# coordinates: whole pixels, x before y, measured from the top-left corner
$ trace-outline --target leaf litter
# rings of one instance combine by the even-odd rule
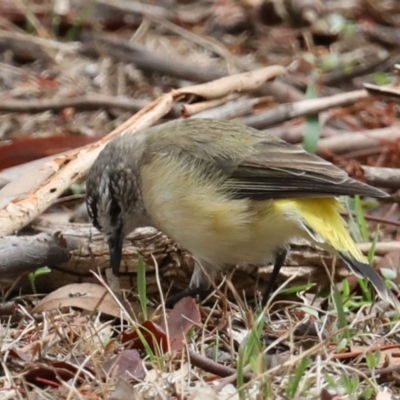
[[[213,6],[206,2],[176,1],[171,8],[160,2],[60,2],[54,9],[51,2],[41,0],[28,5],[5,1],[0,6],[0,90],[5,101],[0,104],[0,137],[6,141],[0,150],[3,169],[15,165],[15,154],[20,157],[18,163],[82,146],[111,131],[120,132],[122,124],[134,113],[151,103],[139,125],[143,127],[163,117],[225,115],[265,130],[273,125],[276,133],[303,142],[298,132],[312,125],[311,148],[359,178],[371,179],[364,168],[399,167],[397,106],[398,86],[399,9],[395,4],[367,1],[357,7],[335,1],[287,1],[281,3],[265,1],[219,2]],[[100,282],[60,282],[59,289],[43,296],[12,292],[9,282],[2,282],[8,302],[0,314],[2,363],[0,398],[58,398],[123,399],[127,398],[217,399],[288,398],[332,400],[363,398],[389,399],[399,395],[399,317],[379,303],[372,305],[363,298],[357,282],[344,284],[341,297],[330,298],[304,289],[304,276],[302,289],[295,290],[292,299],[278,296],[263,316],[253,303],[235,301],[243,294],[218,291],[204,305],[185,298],[170,312],[159,306],[145,321],[132,305],[132,294],[125,289],[117,295]],[[62,175],[57,186],[49,185],[46,190],[58,189],[60,193],[41,205],[44,196],[26,196],[25,210],[9,200],[22,197],[28,188],[33,191],[80,155],[94,157],[78,150],[69,158],[56,157],[48,170],[31,170],[3,192],[8,234],[25,227],[68,189],[70,183],[89,166],[83,162],[66,178]],[[366,215],[370,236],[380,224],[379,242],[376,246],[377,269],[391,269],[391,283],[398,286],[398,236],[396,191],[400,186],[395,170],[389,184],[381,170],[375,170],[381,183],[393,190],[393,201],[379,205]],[[288,72],[266,88],[264,66],[275,66],[274,76],[280,75],[283,65]],[[303,103],[304,94],[311,84],[316,91],[315,103]],[[234,73],[247,72],[251,80],[244,84]],[[109,36],[94,35],[99,21]],[[309,118],[319,112],[318,126]],[[104,49],[90,45],[93,37]],[[4,182],[11,182],[4,170]],[[339,308],[345,316],[338,320]],[[12,155],[7,141],[12,140]],[[348,291],[358,287],[354,296]]]

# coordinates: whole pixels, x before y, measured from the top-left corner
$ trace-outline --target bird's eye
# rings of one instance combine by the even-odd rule
[[[112,200],[110,208],[109,213],[111,217],[111,218],[115,218],[119,216],[121,212],[121,208],[118,203],[119,202]]]

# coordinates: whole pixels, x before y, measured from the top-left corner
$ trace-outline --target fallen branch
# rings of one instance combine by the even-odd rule
[[[71,98],[59,99],[52,99],[40,100],[36,99],[32,100],[17,100],[9,99],[5,102],[0,102],[0,112],[38,113],[50,110],[53,111],[60,111],[66,108],[73,108],[77,111],[88,111],[102,109],[119,109],[127,111],[137,111],[145,107],[150,102],[148,101],[129,98],[107,96],[99,94],[91,95]]]
[[[40,292],[48,292],[67,284],[84,282],[95,283],[96,279],[92,272],[104,274],[109,267],[109,255],[108,246],[101,234],[89,224],[78,223],[57,225],[41,218],[31,226],[39,233],[32,236],[8,236],[0,239],[0,285],[4,288],[8,287],[18,275],[31,273],[41,266],[50,266],[52,273],[39,276],[36,286]],[[194,261],[190,254],[184,250],[170,238],[153,228],[148,227],[135,230],[125,241],[119,281],[122,289],[137,291],[137,267],[140,255],[144,259],[146,266],[147,292],[151,297],[158,298],[159,292],[156,277],[154,259],[157,263],[161,279],[161,283],[164,293],[173,288],[175,292],[187,288],[193,271]],[[297,275],[291,285],[303,285],[309,282],[318,282],[319,287],[329,288],[331,284],[330,277],[326,274],[324,265],[332,266],[334,262],[331,254],[323,251],[317,251],[304,241],[297,241],[292,244],[289,256],[279,278],[280,282]],[[232,278],[232,282],[237,292],[252,298],[256,290],[263,290],[270,278],[273,266],[258,266],[250,265],[237,268]],[[333,279],[336,283],[350,275],[343,261],[336,260]],[[400,250],[400,243],[396,242],[389,243],[376,243],[376,255],[384,255],[395,249]],[[24,277],[19,285],[23,292],[30,291],[30,282]],[[371,244],[367,243],[359,245],[365,255],[370,250]]]
[[[219,71],[214,68],[208,67],[201,67],[180,59],[178,63],[175,58],[165,54],[155,52],[143,46],[108,35],[95,35],[82,34],[83,45],[79,50],[82,55],[97,57],[102,56],[106,54],[113,59],[127,63],[133,63],[135,67],[148,73],[150,72],[157,73],[188,81],[204,83],[228,76],[228,71]],[[258,93],[263,96],[272,95],[279,103],[302,100],[304,96],[300,91],[278,79],[270,83],[258,88]]]
[[[324,138],[319,141],[318,146],[318,151],[321,153],[328,151],[337,154],[342,154],[357,150],[368,149],[386,144],[387,143],[395,144],[400,138],[400,130],[398,125],[394,124],[393,126],[386,128],[371,130],[363,132],[338,133],[337,135]]]
[[[396,168],[373,167],[367,166],[359,166],[364,171],[366,182],[371,185],[385,188],[400,189],[400,169]]]
[[[207,118],[224,120],[228,120],[240,117],[254,112],[259,107],[272,102],[272,99],[269,97],[255,98],[249,98],[245,96],[241,96],[235,100],[231,100],[220,106],[201,111],[197,113],[192,112],[195,107],[197,112],[198,110],[195,104],[191,105],[186,105],[184,112],[193,113],[192,117],[190,118]],[[204,104],[209,102],[198,103],[200,104]]]
[[[283,104],[270,110],[239,119],[240,122],[258,129],[262,129],[293,119],[319,113],[320,112],[337,107],[342,107],[350,105],[369,97],[369,93],[365,90],[359,90],[350,92],[342,93],[327,97],[312,99],[308,99],[287,104]]]
[[[389,241],[387,242],[378,242],[374,248],[374,254],[377,256],[384,256],[389,253],[393,252],[400,251],[400,242],[396,241]],[[358,245],[359,249],[364,253],[362,254],[368,255],[368,253],[371,248],[371,243],[359,243]]]
[[[222,77],[227,74],[212,68],[199,68],[188,62],[181,59],[177,63],[177,60],[166,54],[161,54],[151,50],[142,45],[125,40],[122,40],[116,36],[100,34],[95,35],[84,33],[81,38],[84,45],[78,50],[82,55],[96,57],[106,54],[116,60],[128,63],[133,63],[136,68],[149,72],[165,75],[176,78],[193,82],[208,82]]]
[[[40,59],[55,62],[55,56],[58,52],[75,53],[80,44],[74,43],[63,43],[59,41],[41,38],[31,35],[14,31],[0,30],[0,51],[6,50],[9,51],[10,49],[17,55],[25,59],[31,59],[35,60]]]

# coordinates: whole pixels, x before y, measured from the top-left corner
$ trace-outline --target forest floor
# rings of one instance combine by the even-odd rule
[[[25,1],[1,0],[0,5],[0,227],[1,342],[0,399],[322,399],[400,399],[400,328],[398,312],[375,297],[367,281],[357,280],[334,258],[301,242],[293,244],[291,255],[279,281],[280,285],[264,310],[258,307],[259,290],[271,275],[271,266],[248,267],[228,276],[204,302],[185,297],[170,311],[161,305],[168,291],[174,292],[187,287],[193,267],[192,257],[169,238],[149,228],[136,231],[123,253],[131,272],[119,280],[109,274],[107,248],[100,234],[90,226],[84,203],[86,174],[99,152],[112,137],[176,118],[211,118],[233,120],[270,133],[319,155],[345,170],[349,175],[385,190],[391,196],[384,200],[346,199],[346,215],[353,238],[394,292],[398,294],[400,253],[399,230],[400,146],[399,97],[400,6],[396,2],[328,0],[239,0],[141,0],[45,0]]]

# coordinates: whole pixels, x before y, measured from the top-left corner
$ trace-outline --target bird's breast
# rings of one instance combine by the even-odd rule
[[[258,264],[269,262],[278,248],[286,243],[298,228],[296,224],[291,222],[271,201],[258,202],[247,199],[233,199],[223,188],[224,183],[220,177],[211,177],[198,170],[196,165],[180,163],[178,159],[160,157],[141,169],[143,203],[155,227],[167,234],[198,258],[218,267],[228,264],[253,263]]]

